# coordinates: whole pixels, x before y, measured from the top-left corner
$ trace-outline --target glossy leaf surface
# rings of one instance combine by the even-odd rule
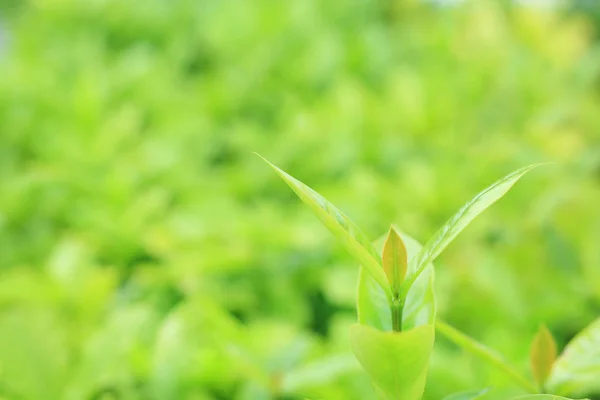
[[[482,398],[482,396],[486,394],[489,390],[488,389],[484,389],[482,390],[475,390],[458,393],[446,397],[442,400],[477,400]]]
[[[303,202],[310,207],[313,212],[334,236],[344,245],[347,250],[360,264],[364,266],[382,288],[388,297],[390,296],[390,289],[384,272],[381,266],[381,258],[378,253],[374,248],[368,238],[355,223],[350,220],[347,216],[314,190],[288,174],[267,160],[263,158],[278,174],[290,187]]]
[[[425,245],[417,257],[411,261],[415,263],[412,274],[407,279],[407,285],[409,288],[413,281],[425,268],[430,263],[451,243],[458,234],[468,226],[470,222],[498,200],[503,197],[522,176],[541,164],[535,164],[520,169],[506,176],[490,186],[478,194],[466,204],[440,229],[435,234]]]

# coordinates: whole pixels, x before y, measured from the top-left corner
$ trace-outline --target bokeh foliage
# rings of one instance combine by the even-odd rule
[[[491,182],[522,165],[555,160],[557,164],[527,178],[473,226],[436,262],[439,315],[497,350],[526,372],[530,343],[541,322],[549,326],[561,347],[600,312],[600,119],[597,89],[599,61],[593,22],[586,13],[481,0],[446,6],[413,0],[289,0],[281,3],[267,0],[0,0],[0,392],[6,399],[244,399],[277,398],[364,399],[374,395],[368,380],[351,356],[347,329],[356,319],[354,307],[357,267],[340,247],[252,152],[257,150],[332,200],[374,239],[384,233],[392,221],[419,241],[428,238],[458,207]],[[498,397],[519,393],[503,377],[441,339],[436,344],[426,397],[435,400],[455,391],[494,386]]]

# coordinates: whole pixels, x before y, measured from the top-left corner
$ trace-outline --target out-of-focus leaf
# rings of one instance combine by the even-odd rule
[[[552,395],[544,394],[537,394],[533,395],[528,395],[516,397],[511,400],[576,400],[564,397]],[[582,400],[590,400],[588,399],[579,399]]]
[[[357,307],[358,319],[361,324],[371,326],[383,331],[392,331],[392,323],[389,305],[384,291],[364,269],[360,267],[357,296]],[[436,308],[433,288],[434,270],[431,263],[414,283],[405,300],[403,319],[403,330],[407,330],[421,325],[432,324],[435,319]],[[417,255],[422,247],[416,240],[394,227],[395,231],[399,233],[407,251],[408,259]],[[386,237],[382,237],[375,242],[375,246],[378,250],[382,248]],[[409,274],[414,265],[409,263]]]
[[[458,393],[446,397],[442,400],[474,400],[481,399],[483,395],[484,395],[490,390],[486,388],[487,389],[479,390],[475,390]]]
[[[369,272],[377,282],[384,290],[389,297],[390,295],[390,289],[384,272],[381,266],[381,258],[375,250],[366,235],[361,231],[359,227],[333,205],[311,188],[301,182],[285,172],[267,160],[263,158],[291,188],[305,204],[309,206],[316,215],[327,228],[346,248]]]
[[[343,354],[329,357],[311,362],[287,372],[282,379],[281,388],[282,393],[293,393],[303,388],[325,384],[331,382],[339,376],[352,372],[360,371],[360,366],[352,355]]]
[[[11,399],[43,400],[51,398],[55,399],[64,398],[64,386],[68,377],[68,362],[70,354],[66,351],[67,335],[62,324],[50,310],[42,310],[15,309],[3,311],[0,315],[0,386],[4,392],[11,395]]]
[[[546,385],[547,389],[555,393],[574,396],[583,395],[600,390],[600,319],[597,319],[580,333],[568,344],[563,352],[557,359]]]
[[[512,378],[514,382],[518,384],[526,390],[532,393],[537,392],[537,388],[521,375],[496,352],[488,347],[461,332],[449,325],[439,320],[436,323],[436,330],[448,339],[460,347],[473,354],[504,372],[508,376]]]
[[[371,327],[358,324],[354,324],[350,330],[350,342],[355,355],[374,383],[377,391],[381,398],[388,400],[419,400],[423,393],[430,355],[432,350],[434,338],[434,325],[425,325],[409,330],[401,332],[382,332]]]
[[[543,387],[548,376],[549,376],[557,356],[557,351],[556,344],[552,335],[548,329],[544,326],[541,326],[533,341],[530,354],[530,360],[533,377],[539,386]]]
[[[382,264],[393,294],[399,293],[400,286],[405,277],[407,270],[408,257],[406,248],[400,236],[392,226],[389,231],[383,249]]]
[[[535,164],[519,169],[499,180],[478,194],[466,204],[439,230],[434,235],[424,246],[419,255],[410,261],[415,263],[414,272],[406,280],[405,290],[409,289],[413,282],[429,263],[433,262],[438,255],[447,247],[458,234],[468,226],[470,222],[507,193],[511,188],[521,177],[534,168],[543,164]]]
[[[194,298],[181,305],[166,318],[158,331],[152,359],[151,387],[153,392],[163,399],[179,399],[191,395],[190,390],[197,388],[198,382],[202,383],[208,373],[209,377],[215,374],[222,378],[227,378],[226,374],[241,374],[246,381],[252,381],[257,387],[268,387],[270,377],[259,367],[259,362],[250,355],[241,346],[243,339],[235,322],[222,309],[212,302],[202,298]],[[214,359],[224,361],[216,365],[212,365],[210,355],[214,355]]]

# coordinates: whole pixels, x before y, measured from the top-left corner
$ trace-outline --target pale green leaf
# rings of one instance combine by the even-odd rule
[[[539,386],[543,387],[548,376],[549,376],[557,356],[557,351],[556,344],[552,335],[548,329],[544,326],[541,326],[533,341],[530,354],[530,360],[533,377]]]
[[[50,309],[24,309],[6,307],[0,311],[0,391],[6,394],[11,394],[7,398],[18,400],[19,399],[36,400],[59,399],[64,397],[64,386],[69,378],[68,359],[69,354],[64,351],[66,347],[68,338],[64,321]]]
[[[413,258],[410,262],[415,264],[413,273],[407,277],[404,290],[408,290],[414,281],[429,263],[433,262],[438,255],[451,243],[458,234],[468,226],[470,222],[494,203],[506,194],[510,189],[521,177],[534,168],[543,164],[535,164],[517,170],[496,182],[478,194],[470,201],[466,204],[439,230],[434,235],[425,245],[417,257]]]
[[[355,223],[351,221],[348,217],[314,190],[285,172],[267,160],[263,158],[278,174],[290,187],[305,204],[309,206],[314,213],[333,235],[344,245],[347,250],[359,263],[365,267],[375,280],[384,290],[387,297],[391,297],[390,288],[383,270],[380,255],[374,248],[368,238]]]
[[[400,236],[392,226],[389,231],[383,249],[382,264],[393,294],[399,294],[400,286],[405,277],[407,270],[408,258],[406,248]]]
[[[526,390],[531,393],[537,392],[537,388],[521,375],[496,352],[481,343],[459,331],[451,326],[439,320],[436,323],[436,331],[441,334],[458,346],[487,362],[506,374],[517,384]]]
[[[490,389],[484,389],[482,390],[475,390],[458,393],[446,397],[442,400],[477,400],[482,398],[489,390]]]
[[[532,395],[528,395],[516,397],[511,399],[512,400],[575,400],[573,399],[567,398],[553,395],[543,394],[536,394]],[[588,399],[580,399],[583,400],[590,400]]]
[[[359,277],[357,297],[357,309],[359,322],[364,325],[368,325],[383,331],[392,331],[392,322],[390,308],[385,293],[369,274],[365,273],[361,266],[359,273]],[[430,264],[414,283],[406,297],[403,315],[403,331],[422,325],[434,323],[436,307],[433,286],[434,272],[433,265]],[[422,247],[416,240],[394,227],[401,237],[407,252],[408,259],[418,254]],[[383,249],[385,235],[375,242],[376,249]],[[412,273],[409,268],[408,273]]]
[[[548,389],[555,393],[570,395],[583,395],[593,392],[600,391],[600,317],[577,335],[566,347],[564,351],[558,358],[554,364],[554,367],[546,385]]]
[[[404,332],[383,332],[367,326],[356,324],[350,328],[350,342],[354,353],[362,366],[371,378],[380,397],[387,400],[419,400],[423,394],[430,355],[433,347],[434,335],[434,325],[424,325]]]
[[[280,389],[282,393],[292,394],[307,388],[320,386],[330,383],[341,376],[360,371],[360,366],[354,357],[349,354],[340,354],[322,358],[300,366],[286,372],[282,379]]]

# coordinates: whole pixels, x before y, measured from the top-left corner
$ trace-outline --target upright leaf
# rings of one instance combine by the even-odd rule
[[[315,191],[309,187],[285,172],[267,160],[263,158],[278,174],[290,187],[305,204],[309,206],[315,214],[333,235],[345,246],[348,251],[359,263],[365,267],[375,280],[383,289],[387,297],[391,297],[391,291],[384,272],[381,266],[381,258],[378,253],[373,247],[366,235],[348,217]]]
[[[555,341],[550,332],[545,326],[541,326],[533,341],[530,354],[530,360],[532,372],[534,378],[539,387],[543,387],[551,371],[557,356],[557,350]]]
[[[476,390],[463,392],[451,395],[444,398],[443,400],[477,400],[482,399],[482,397],[490,390],[488,389],[484,389],[482,390]]]
[[[406,279],[405,290],[407,291],[418,276],[425,268],[429,263],[433,262],[438,255],[446,248],[459,233],[467,227],[469,223],[490,206],[506,194],[510,189],[521,177],[534,168],[542,164],[534,164],[520,169],[510,174],[493,184],[477,195],[460,209],[425,245],[417,257],[410,261],[415,263],[414,272]]]
[[[550,376],[546,384],[547,388],[555,393],[575,396],[600,391],[600,317],[577,335],[566,347],[564,351],[558,358],[555,363]]]
[[[370,326],[383,331],[392,331],[392,322],[389,304],[384,291],[370,275],[360,266],[357,296],[357,307],[358,319],[361,324]],[[417,326],[435,323],[435,298],[433,290],[434,271],[431,263],[417,279],[405,299],[402,325],[404,330],[412,329]],[[407,259],[416,256],[423,246],[415,240],[395,227],[393,228],[401,237],[407,251]],[[375,242],[375,248],[380,250],[384,247],[385,235]],[[410,268],[415,266],[409,263],[408,273],[413,272]]]
[[[285,394],[293,394],[311,387],[315,387],[329,383],[342,376],[351,374],[361,370],[360,366],[356,359],[351,354],[342,354],[329,356],[304,364],[284,373],[280,387],[281,392]]]
[[[383,332],[367,326],[356,324],[351,327],[350,334],[350,342],[355,355],[372,380],[378,393],[383,400],[419,400],[423,394],[429,359],[432,350],[434,338],[434,325],[424,325],[404,332]]]
[[[400,236],[392,226],[389,231],[383,250],[383,256],[382,258],[383,268],[391,288],[393,294],[399,294],[400,286],[406,274],[408,261],[406,248]]]

